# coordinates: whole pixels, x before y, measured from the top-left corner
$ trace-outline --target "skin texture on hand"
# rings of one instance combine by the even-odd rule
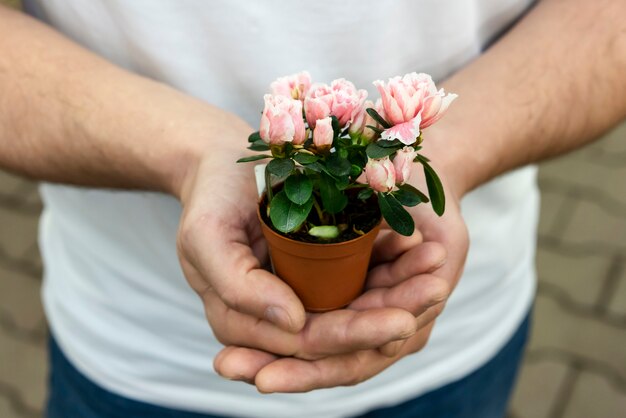
[[[450,294],[462,272],[468,247],[467,230],[461,217],[456,195],[448,190],[448,209],[441,219],[425,204],[411,209],[418,230],[412,237],[402,237],[388,229],[382,232],[375,244],[372,267],[368,275],[365,293],[351,303],[348,309],[322,314],[309,314],[304,333],[299,334],[300,341],[306,341],[306,329],[316,328],[316,321],[331,330],[327,335],[335,331],[334,326],[340,326],[342,317],[352,318],[345,332],[362,332],[369,345],[346,347],[345,353],[338,349],[333,354],[329,351],[313,353],[282,353],[273,346],[260,350],[236,343],[228,346],[215,358],[214,365],[217,372],[230,379],[254,383],[260,392],[306,392],[314,389],[357,384],[370,378],[405,356],[419,351],[427,342],[437,316],[441,313]],[[385,342],[382,334],[389,325],[379,322],[384,320],[382,312],[398,309],[408,314],[405,321],[412,326],[413,332],[403,338]],[[255,338],[264,339],[263,332]],[[372,339],[375,335],[381,336],[380,340]],[[358,325],[361,318],[363,326]]]
[[[267,263],[267,246],[262,236],[256,212],[257,206],[252,167],[232,164],[242,151],[219,150],[210,154],[216,161],[201,162],[180,196],[184,208],[178,240],[178,252],[184,272],[191,286],[201,296],[208,320],[217,338],[226,345],[262,350],[278,355],[312,359],[367,349],[377,349],[391,342],[406,338],[416,332],[416,321],[413,313],[447,297],[449,284],[433,275],[420,282],[407,280],[388,286],[389,292],[374,289],[348,309],[319,314],[306,315],[300,301],[286,284],[263,268]],[[441,264],[446,256],[442,246],[434,244],[415,245],[422,242],[421,235],[405,238],[386,230],[378,241],[376,254],[378,266],[372,272],[373,283],[388,283],[400,273],[407,279]],[[407,295],[420,295],[412,300],[405,300]],[[219,193],[226,187],[230,193]],[[406,257],[397,258],[406,252]],[[249,368],[245,361],[241,365]]]

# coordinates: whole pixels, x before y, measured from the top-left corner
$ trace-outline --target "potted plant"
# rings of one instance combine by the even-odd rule
[[[264,169],[265,192],[260,200],[258,215],[267,241],[274,271],[293,288],[307,310],[317,312],[340,308],[350,303],[362,290],[374,241],[379,230],[382,217],[395,232],[408,236],[414,232],[414,220],[404,207],[430,202],[435,212],[441,217],[445,208],[445,198],[440,180],[425,156],[421,155],[422,130],[437,121],[445,112],[456,96],[436,89],[430,75],[413,73],[374,83],[382,96],[375,104],[367,99],[367,93],[345,79],[334,80],[329,85],[320,83],[312,84],[308,72],[280,78],[271,84],[272,93],[264,96],[265,106],[261,117],[260,130],[249,136],[249,149],[261,153],[239,159],[238,163],[270,159]],[[416,162],[423,166],[428,195],[407,183]]]

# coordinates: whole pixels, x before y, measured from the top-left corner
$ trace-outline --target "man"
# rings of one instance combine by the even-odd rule
[[[584,145],[626,115],[626,43],[623,18],[626,7],[622,1],[544,0],[533,6],[529,0],[421,1],[321,1],[304,5],[284,0],[257,2],[32,0],[24,2],[25,10],[65,34],[65,38],[34,19],[4,9],[0,10],[0,166],[51,183],[64,183],[91,188],[45,184],[41,190],[46,207],[41,223],[41,243],[45,266],[44,303],[53,334],[50,417],[196,417],[201,416],[302,417],[369,416],[502,417],[526,334],[534,283],[532,271],[537,202],[533,168],[513,169]],[[419,232],[409,239],[386,233],[378,241],[366,293],[345,310],[307,317],[295,295],[279,279],[260,268],[268,255],[254,216],[256,201],[252,171],[234,163],[259,116],[260,98],[275,77],[305,69],[322,82],[343,76],[365,89],[372,80],[421,70],[432,74],[459,97],[441,123],[425,132],[424,150],[442,176],[449,200],[446,215],[439,219],[426,207],[412,212]],[[483,54],[480,50],[528,11],[527,15]]]

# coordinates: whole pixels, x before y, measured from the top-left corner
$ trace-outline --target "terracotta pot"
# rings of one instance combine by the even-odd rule
[[[312,312],[323,312],[344,307],[362,293],[374,241],[380,229],[380,220],[372,230],[353,240],[338,243],[324,244],[311,243],[296,241],[279,234],[268,226],[258,210],[257,213],[262,226],[263,233],[268,243],[273,268],[276,275],[290,285],[302,302],[306,310]]]

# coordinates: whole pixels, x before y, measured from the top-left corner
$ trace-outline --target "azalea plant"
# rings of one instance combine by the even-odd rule
[[[367,208],[377,204],[376,216],[382,215],[391,228],[402,235],[411,235],[414,231],[414,221],[405,208],[429,202],[440,217],[445,211],[445,195],[439,178],[426,157],[420,154],[423,139],[422,131],[440,119],[457,96],[437,89],[430,75],[414,73],[373,83],[382,97],[375,102],[367,99],[367,91],[356,88],[353,82],[338,78],[329,84],[312,83],[308,72],[293,75],[279,78],[271,84],[271,95],[266,93],[259,131],[249,136],[249,149],[262,153],[239,159],[238,163],[270,159],[265,169],[267,217],[275,229],[284,234],[302,233],[322,241],[340,238],[345,231],[361,236],[365,232],[355,220]],[[417,165],[423,166],[428,195],[407,183]]]

